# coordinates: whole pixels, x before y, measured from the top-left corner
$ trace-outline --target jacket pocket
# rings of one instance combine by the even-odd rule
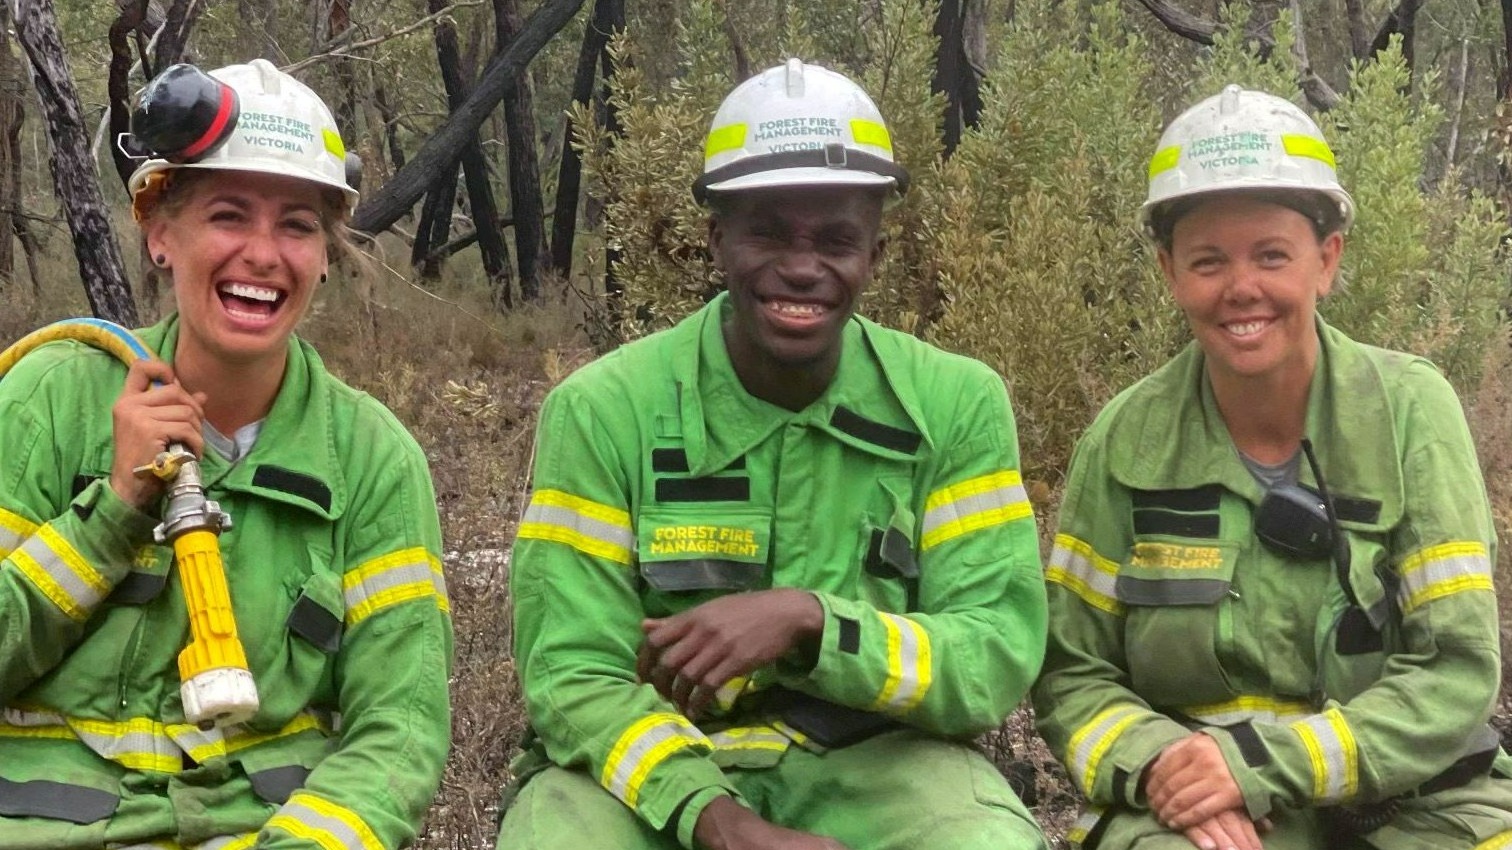
[[[698,591],[741,591],[762,587],[769,583],[767,566],[771,537],[771,513],[765,510],[720,508],[716,512],[704,507],[696,510],[659,507],[643,511],[637,519],[637,552],[641,576],[653,590],[664,593],[678,593]]]
[[[1235,544],[1206,540],[1198,542],[1169,538],[1138,540],[1116,579],[1115,596],[1128,607],[1124,644],[1130,648],[1128,662],[1133,689],[1157,706],[1182,705],[1221,701],[1235,696],[1219,660],[1230,651],[1233,638],[1231,586],[1238,548]]]
[[[859,571],[865,601],[883,611],[902,612],[917,610],[920,574],[916,546],[916,518],[909,502],[911,483],[908,478],[886,478],[880,482],[879,493],[862,529]]]

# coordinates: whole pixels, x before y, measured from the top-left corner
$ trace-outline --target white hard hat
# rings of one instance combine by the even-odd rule
[[[1236,190],[1263,190],[1318,193],[1337,206],[1339,228],[1346,231],[1354,218],[1354,202],[1337,181],[1334,156],[1317,125],[1295,104],[1276,96],[1230,84],[1218,95],[1203,100],[1174,119],[1161,136],[1148,170],[1148,196],[1140,210],[1140,221],[1148,232],[1158,208],[1170,201],[1208,193]]]
[[[908,172],[894,161],[890,135],[875,103],[858,85],[839,73],[793,58],[742,83],[727,96],[716,113],[705,144],[704,172],[693,185],[694,196],[703,204],[708,193],[786,186],[837,185],[892,187],[897,198],[907,191]]]
[[[262,59],[209,71],[208,77],[191,66],[174,66],[158,76],[144,89],[132,117],[133,135],[154,155],[135,170],[127,183],[139,218],[160,190],[167,173],[177,168],[251,171],[299,178],[342,191],[348,216],[358,203],[358,192],[348,181],[348,157],[330,109],[309,87]],[[177,140],[154,147],[150,140],[159,138]]]

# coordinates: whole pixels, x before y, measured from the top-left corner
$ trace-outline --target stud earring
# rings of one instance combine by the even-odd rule
[[[327,280],[327,274],[322,272],[319,278],[319,282],[324,284]]]
[[[165,268],[167,260],[166,255],[159,253],[152,258],[156,266]]]

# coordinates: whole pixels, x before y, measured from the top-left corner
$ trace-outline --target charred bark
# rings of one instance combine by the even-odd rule
[[[30,60],[31,76],[46,120],[54,187],[68,221],[81,276],[92,311],[98,317],[134,327],[137,323],[136,308],[115,236],[112,231],[90,151],[90,131],[86,127],[62,43],[55,11],[48,0],[13,0],[17,37]]]
[[[204,9],[204,3],[197,0],[173,0],[166,14],[162,31],[158,38],[154,52],[152,67],[148,70],[150,75],[173,64],[183,61],[190,33],[196,21]]]
[[[485,272],[493,290],[496,303],[509,306],[512,302],[508,270],[508,256],[502,233],[497,223],[498,215],[489,180],[487,164],[475,126],[464,140],[460,158]],[[435,33],[438,62],[449,105],[454,115],[467,101],[470,87],[461,70],[461,59],[454,25],[448,19],[437,22]],[[432,247],[444,244],[448,235],[433,232],[424,247],[427,255]],[[426,0],[433,15],[445,8],[445,0]]]
[[[545,0],[526,20],[517,38],[497,51],[472,92],[420,149],[412,160],[356,210],[353,228],[370,233],[381,232],[399,219],[444,172],[458,161],[469,138],[475,138],[477,129],[514,85],[515,74],[522,70],[551,37],[561,30],[580,8],[583,0]]]
[[[455,205],[458,176],[454,170],[426,195],[411,251],[411,265],[416,269],[422,279],[433,281],[440,279],[446,257],[433,250],[434,246],[445,244],[449,240],[452,211]]]
[[[108,101],[109,148],[117,175],[125,187],[136,163],[123,152],[116,140],[129,131],[130,95],[129,75],[135,60],[130,37],[140,28],[146,17],[148,0],[127,0],[119,5],[119,14],[109,29],[108,36],[111,58],[109,65],[107,88]]]
[[[550,267],[565,280],[570,274],[581,187],[581,156],[573,144],[573,128],[568,121],[564,129],[552,226]],[[612,70],[606,51],[607,44],[615,29],[622,29],[625,21],[624,0],[596,0],[591,17],[586,26],[571,93],[573,102],[585,105],[593,98],[595,70],[602,57],[606,68],[606,86],[608,73]]]
[[[1415,49],[1416,15],[1425,0],[1401,0],[1386,17],[1371,43],[1367,56],[1372,57],[1389,47],[1391,36],[1398,35],[1402,37],[1402,55],[1409,72],[1414,72]]]
[[[973,22],[979,26],[984,22],[981,15],[970,10],[974,0],[942,0],[938,8],[934,31],[940,42],[932,85],[933,90],[946,95],[946,107],[943,137],[944,154],[949,157],[959,143],[964,129],[977,126],[982,106],[980,93],[981,75],[968,52],[968,45],[981,39],[981,35],[968,31],[968,25]]]
[[[522,301],[539,300],[542,265],[547,249],[532,86],[524,68],[518,72],[513,90],[503,98],[505,118],[511,215],[514,222],[515,249]],[[514,40],[522,27],[518,0],[494,0],[497,45],[504,45]],[[480,240],[484,231],[483,222],[478,221]],[[497,221],[491,221],[490,226],[497,227]]]

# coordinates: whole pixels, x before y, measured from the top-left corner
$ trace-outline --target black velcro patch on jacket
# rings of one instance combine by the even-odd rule
[[[1384,640],[1380,631],[1373,625],[1367,612],[1356,606],[1349,606],[1342,614],[1336,631],[1336,651],[1342,656],[1360,655],[1384,651]]]
[[[1380,501],[1371,499],[1331,493],[1337,518],[1341,521],[1372,525],[1378,522],[1382,505]],[[1321,498],[1321,493],[1317,488],[1303,484],[1302,488]]]
[[[657,473],[686,473],[690,471],[690,466],[686,453],[683,449],[669,448],[652,449],[652,470]],[[744,470],[746,466],[745,456],[741,455],[731,462],[724,470]]]
[[[1259,768],[1271,763],[1271,756],[1259,735],[1250,723],[1247,722],[1225,727],[1235,741],[1247,765],[1252,768]]]
[[[860,621],[844,617],[837,617],[839,625],[838,647],[841,651],[851,654],[858,654],[860,649]]]
[[[1219,515],[1211,513],[1189,514],[1160,509],[1136,509],[1133,513],[1135,535],[1165,535],[1182,537],[1214,539],[1219,536],[1220,526]]]
[[[1186,489],[1154,490],[1134,490],[1131,494],[1134,509],[1153,508],[1190,512],[1216,510],[1219,506],[1223,487],[1216,485],[1206,485],[1201,487]]]
[[[885,578],[899,578],[918,579],[919,569],[912,545],[904,533],[895,528],[889,528],[884,531],[880,529],[873,530],[864,568],[869,574]]]
[[[91,476],[82,474],[78,474],[73,477],[70,501],[81,495],[87,487],[96,480],[101,476]]]
[[[328,486],[321,480],[312,476],[272,465],[259,465],[253,477],[252,485],[279,491],[302,498],[318,506],[325,511],[329,511],[331,505],[332,495]]]
[[[157,597],[166,585],[169,577],[165,574],[160,575],[132,570],[113,589],[107,600],[110,603],[121,605],[140,605],[151,601]]]
[[[80,824],[94,823],[112,815],[118,807],[120,800],[119,795],[78,785],[42,780],[15,782],[0,777],[0,815],[11,817],[40,817]]]
[[[857,439],[889,449],[909,454],[916,453],[922,439],[920,435],[911,431],[897,428],[865,418],[843,406],[837,406],[830,421],[831,426]]]
[[[340,647],[343,622],[340,618],[324,608],[307,596],[301,596],[294,605],[286,621],[286,627],[326,654],[334,654]]]
[[[750,482],[747,476],[734,477],[678,478],[657,478],[656,483],[656,498],[658,502],[703,502],[726,501],[750,501]]]

